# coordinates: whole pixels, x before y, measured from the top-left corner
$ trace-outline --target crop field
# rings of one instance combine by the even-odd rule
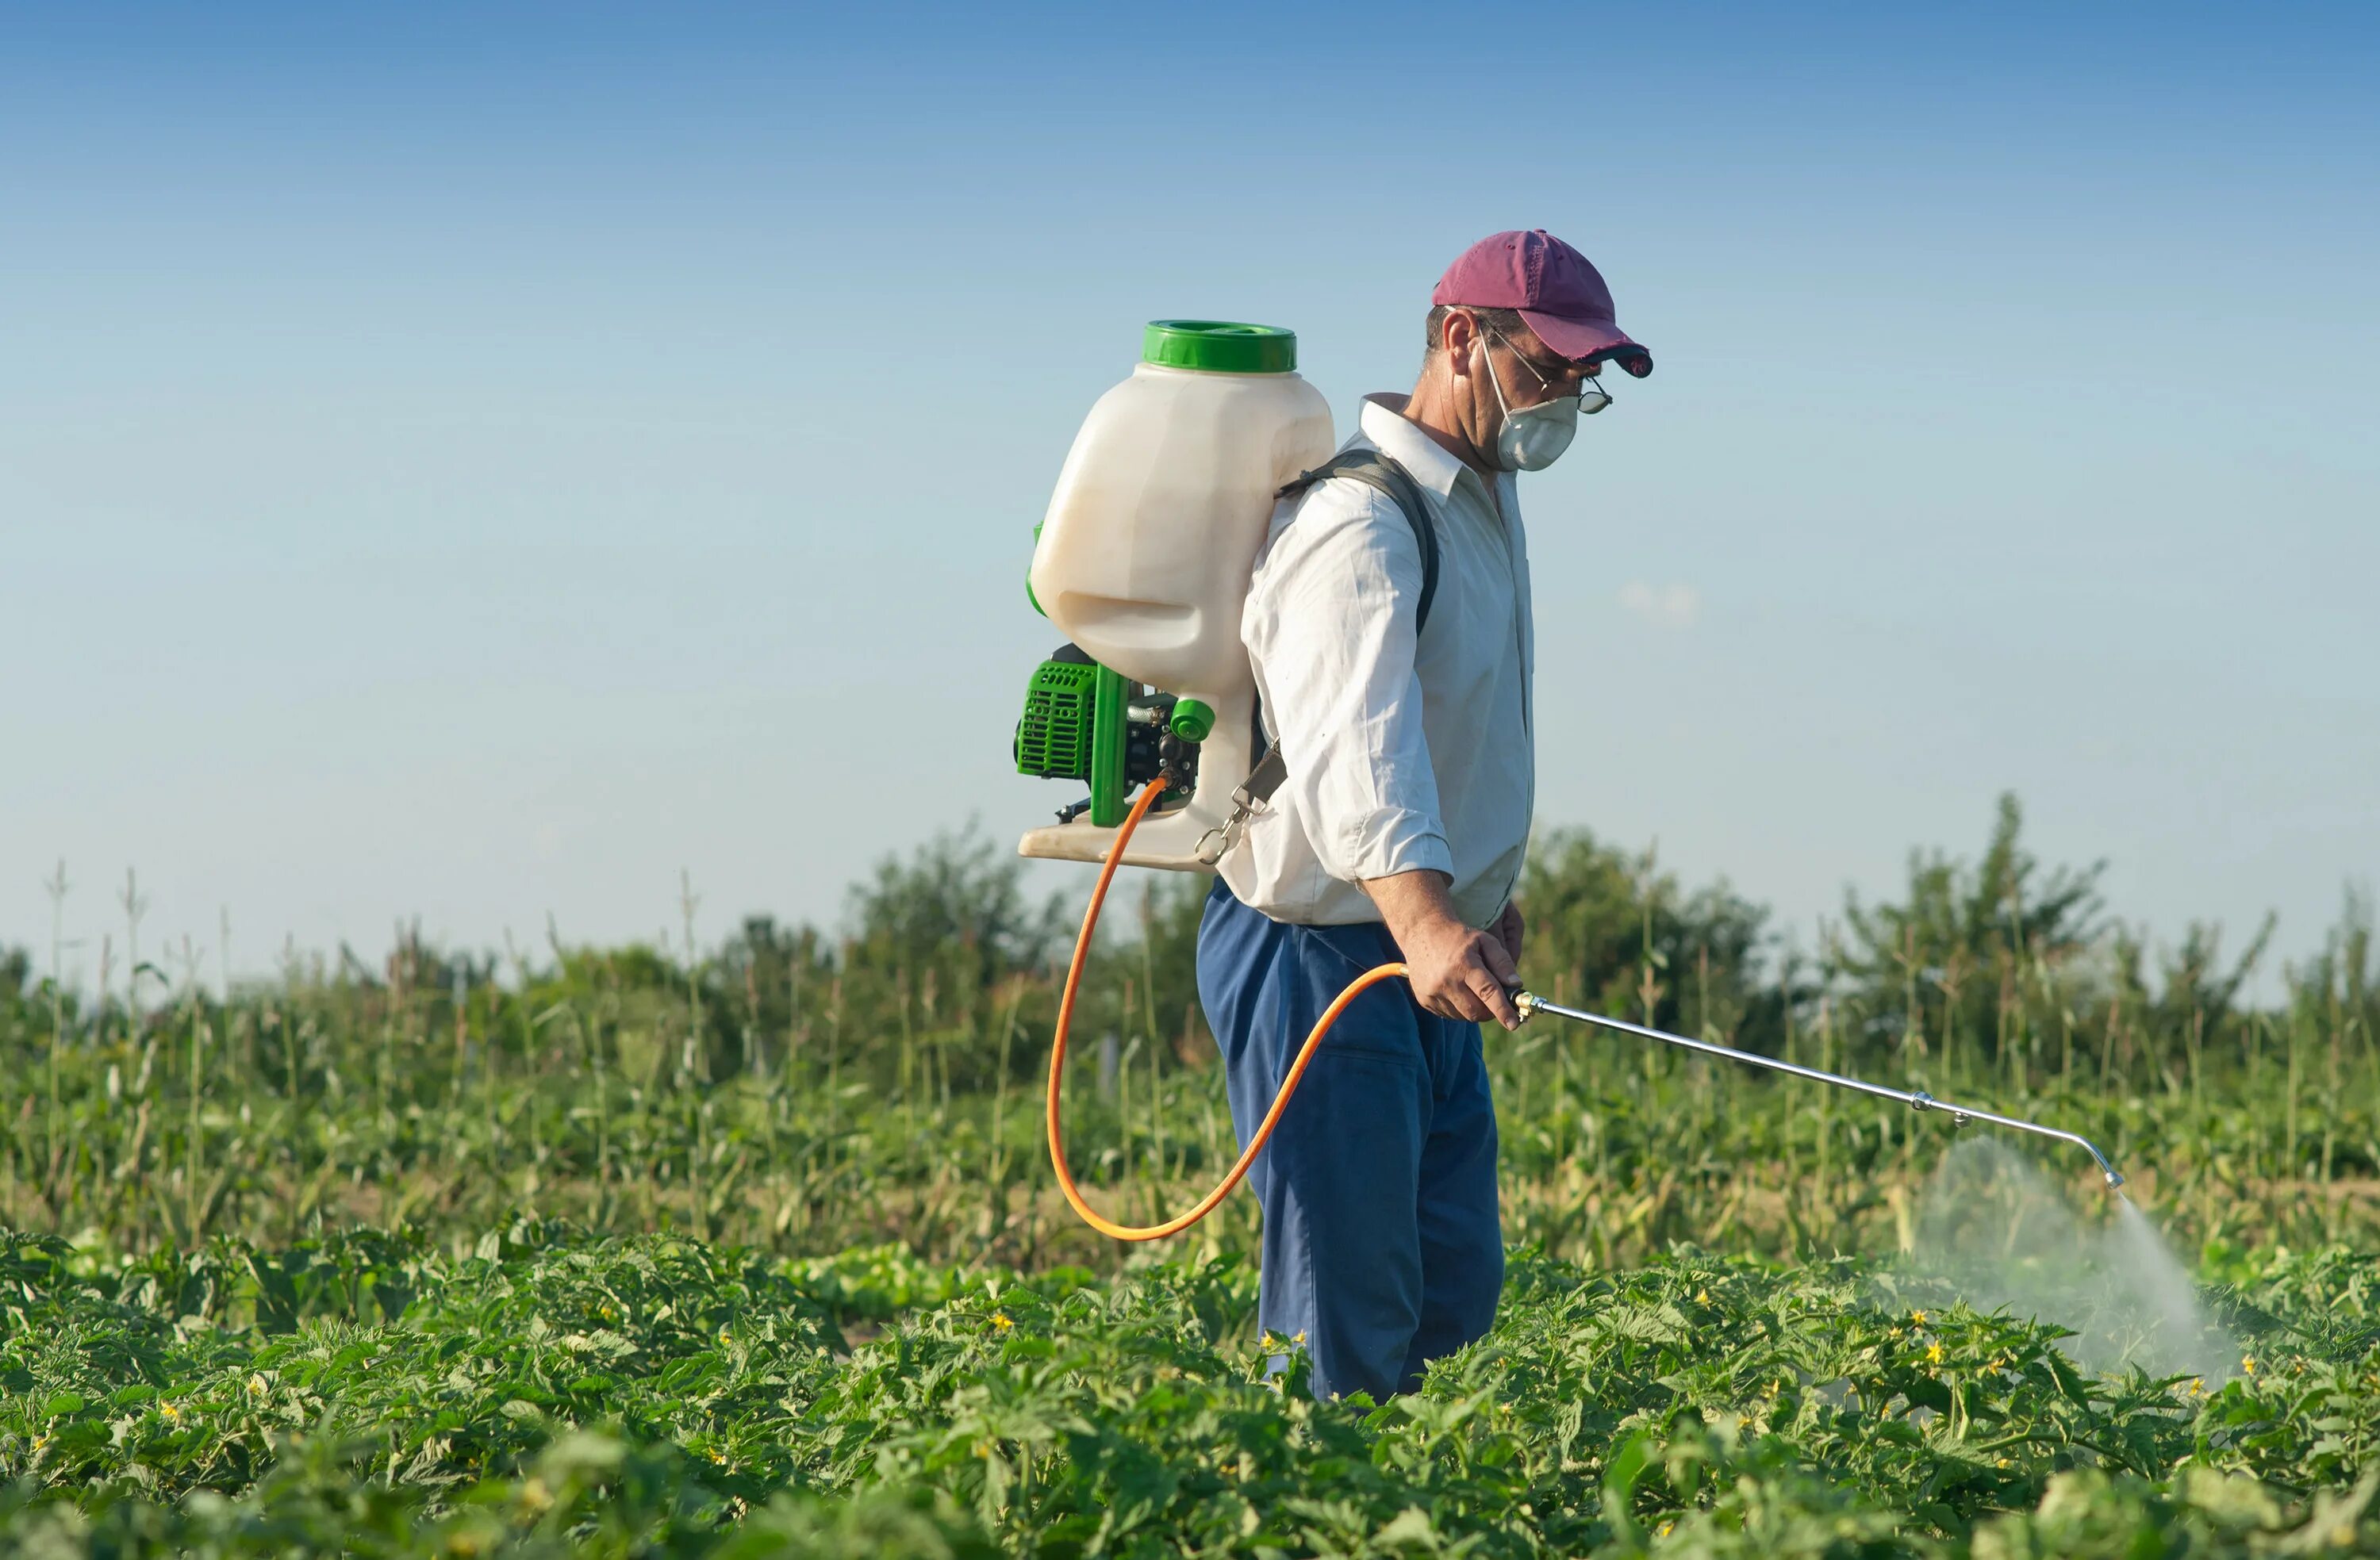
[[[2193,1553],[2293,1552],[2380,1542],[2373,1497],[2380,1403],[2371,1366],[2375,1264],[2340,1250],[2274,1260],[2226,1294],[2225,1317],[2258,1352],[2222,1387],[2081,1373],[2041,1325],[1976,1315],[1927,1285],[1852,1259],[1779,1267],[1684,1252],[1617,1274],[1528,1255],[1516,1262],[1498,1333],[1432,1372],[1424,1393],[1383,1406],[1313,1401],[1297,1373],[1267,1385],[1250,1274],[1234,1263],[1161,1263],[1108,1281],[1068,1268],[1033,1276],[929,1269],[895,1251],[774,1260],[672,1236],[609,1237],[524,1224],[451,1256],[383,1236],[336,1236],[271,1252],[231,1240],[97,1274],[55,1240],[19,1237],[0,1254],[9,1323],[0,1451],[21,1479],[8,1499],[7,1542],[27,1552],[778,1554],[2154,1554],[2187,1536]]]
[[[1095,1239],[1059,1202],[1039,1141],[1038,1094],[1064,910],[1036,906],[989,847],[940,840],[855,889],[847,937],[748,921],[705,945],[698,900],[655,944],[463,955],[402,932],[385,958],[288,955],[276,980],[225,984],[200,949],[144,948],[137,881],[106,901],[61,878],[60,941],[81,942],[80,984],[51,949],[0,955],[0,1552],[35,1555],[1919,1554],[2002,1556],[2380,1553],[2380,1056],[2367,910],[2352,901],[2322,957],[2255,980],[2256,942],[2228,956],[2204,928],[2163,944],[2103,919],[2087,874],[2049,871],[2023,853],[2012,805],[1974,863],[1917,857],[1904,897],[1860,906],[1797,957],[1723,884],[1694,889],[1579,834],[1545,840],[1524,886],[1531,984],[1570,1001],[2083,1131],[2126,1171],[2136,1213],[2101,1191],[2088,1164],[1859,1097],[1538,1022],[1488,1041],[1500,1111],[1509,1278],[1496,1331],[1389,1404],[1314,1399],[1293,1341],[1257,1336],[1250,1199],[1150,1250]],[[1073,1160],[1096,1200],[1132,1217],[1174,1209],[1209,1184],[1236,1147],[1188,986],[1196,901],[1177,889],[1118,907],[1068,1081]]]

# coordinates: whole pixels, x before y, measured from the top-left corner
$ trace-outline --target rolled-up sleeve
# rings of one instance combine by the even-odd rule
[[[1415,668],[1415,610],[1423,580],[1422,549],[1410,523],[1382,494],[1350,480],[1320,484],[1276,531],[1256,572],[1243,623],[1243,638],[1254,663],[1268,729],[1287,757],[1285,780],[1324,871],[1350,882],[1427,869],[1453,874],[1424,730],[1423,697]]]

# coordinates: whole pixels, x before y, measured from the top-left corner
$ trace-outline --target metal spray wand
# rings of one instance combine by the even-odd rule
[[[2094,1143],[2075,1133],[1988,1111],[1939,1101],[1925,1091],[1902,1091],[1704,1041],[1697,1040],[1548,1001],[1524,990],[1512,999],[1524,1021],[1539,1010],[1618,1032],[1850,1089],[1907,1105],[1916,1111],[1949,1111],[1954,1128],[1975,1119],[2067,1142],[2082,1147],[2095,1160],[2110,1190],[2122,1186],[2124,1179]]]

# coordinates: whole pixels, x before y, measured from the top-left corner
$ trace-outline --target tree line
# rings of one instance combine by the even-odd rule
[[[2046,1074],[2156,1077],[2237,1058],[2282,1024],[2312,1025],[2328,1038],[2336,1066],[2374,1052],[2380,1001],[2373,978],[2371,897],[2351,889],[2319,954],[2276,973],[2278,998],[2250,1003],[2251,981],[2270,956],[2271,916],[2232,951],[2216,925],[2192,923],[2169,943],[2109,916],[2099,889],[2105,867],[2045,865],[2024,844],[2020,804],[2003,796],[1979,854],[1912,851],[1898,894],[1870,901],[1853,894],[1807,947],[1783,937],[1771,912],[1720,880],[1689,886],[1656,860],[1572,827],[1536,839],[1516,896],[1531,925],[1522,973],[1533,989],[1558,999],[1775,1056],[1816,1034],[1839,1066]],[[653,1081],[712,1082],[831,1047],[855,1078],[965,1093],[1037,1066],[1080,912],[1078,886],[1034,901],[1014,854],[973,826],[885,858],[850,891],[843,925],[832,929],[751,914],[714,948],[650,942],[488,952],[436,947],[407,929],[377,961],[349,949],[285,958],[279,979],[242,985],[211,1025],[267,1077],[310,1066],[296,1022],[396,1026],[416,1044],[447,1042],[459,1070],[625,1035],[669,1034],[653,1061]],[[1149,874],[1112,896],[1084,997],[1081,1034],[1119,1034],[1159,1068],[1201,1067],[1212,1054],[1195,991],[1195,946],[1207,878]],[[0,946],[0,1031],[30,1046],[138,1034],[221,1004],[192,968],[178,980],[149,962],[102,992],[58,988],[30,949]]]

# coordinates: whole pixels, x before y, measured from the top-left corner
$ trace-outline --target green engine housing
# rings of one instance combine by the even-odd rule
[[[1074,660],[1053,658],[1037,667],[1028,682],[1024,710],[1015,732],[1015,757],[1019,773],[1044,778],[1089,778],[1097,710],[1097,682],[1100,669],[1087,659]]]
[[[1113,827],[1124,820],[1130,787],[1158,777],[1169,765],[1184,775],[1195,768],[1196,743],[1181,740],[1189,722],[1174,720],[1176,700],[1170,695],[1145,691],[1119,673],[1099,664],[1070,643],[1039,664],[1028,679],[1024,709],[1015,731],[1014,752],[1018,772],[1035,777],[1082,780],[1089,786],[1087,808],[1093,826]]]

